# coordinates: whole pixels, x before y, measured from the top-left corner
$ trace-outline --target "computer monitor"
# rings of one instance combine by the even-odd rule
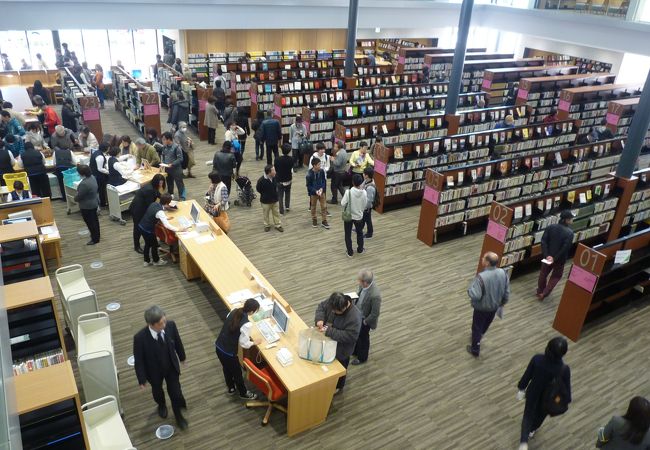
[[[191,206],[191,210],[190,212],[191,218],[194,224],[197,224],[199,221],[199,211],[197,207],[193,204]]]
[[[282,331],[286,333],[288,329],[289,320],[289,316],[285,309],[275,300],[273,304],[272,316],[275,321]]]
[[[137,79],[141,78],[142,74],[142,70],[136,69],[131,71],[131,74],[133,78]]]

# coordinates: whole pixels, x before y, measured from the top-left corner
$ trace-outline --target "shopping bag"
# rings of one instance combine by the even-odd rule
[[[327,364],[332,363],[336,357],[337,342],[324,335],[323,333],[312,327],[313,328],[304,329],[299,332],[298,349],[298,353],[300,358],[313,362]]]

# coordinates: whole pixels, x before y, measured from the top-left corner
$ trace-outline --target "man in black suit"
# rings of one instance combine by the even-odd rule
[[[162,418],[166,418],[168,413],[162,386],[164,380],[167,385],[167,391],[171,401],[174,414],[179,427],[183,430],[187,428],[187,422],[181,413],[181,408],[186,408],[186,402],[183,396],[179,380],[180,372],[179,359],[185,368],[186,357],[183,345],[175,323],[167,320],[164,311],[158,306],[154,305],[148,308],[144,314],[147,325],[134,336],[134,347],[135,369],[138,382],[143,391],[148,381],[151,385],[153,397],[158,405],[158,413]]]

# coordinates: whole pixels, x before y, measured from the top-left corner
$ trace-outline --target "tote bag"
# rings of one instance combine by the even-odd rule
[[[316,363],[329,364],[335,360],[336,356],[337,342],[326,336],[315,328],[304,329],[299,332],[298,349],[298,353],[300,358]]]
[[[350,222],[352,221],[351,202],[351,197],[350,190],[349,190],[344,194],[348,196],[348,200],[342,212],[342,218],[344,222]]]

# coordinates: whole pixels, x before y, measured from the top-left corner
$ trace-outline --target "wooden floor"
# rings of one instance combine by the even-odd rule
[[[186,281],[176,265],[143,268],[141,256],[132,250],[131,222],[124,227],[101,215],[101,243],[93,247],[84,245],[88,237],[77,234],[85,228],[79,212],[66,216],[63,202],[54,202],[57,221],[63,236],[63,264],[83,264],[90,286],[97,291],[101,308],[116,300],[123,306],[110,314],[127,429],[137,449],[168,449],[311,448],[328,449],[409,448],[446,449],[512,449],[517,447],[523,403],[515,401],[516,385],[532,354],[543,351],[547,340],[557,334],[551,327],[563,284],[541,305],[534,297],[535,273],[514,279],[511,300],[503,320],[496,320],[484,341],[481,357],[476,361],[464,351],[470,335],[471,310],[465,290],[478,261],[482,237],[481,233],[428,248],[415,238],[419,206],[374,216],[375,238],[367,242],[367,253],[348,259],[345,254],[340,206],[332,207],[331,230],[312,229],[303,181],[304,171],[295,176],[292,210],[283,219],[284,233],[263,231],[261,207],[257,201],[252,208],[232,207],[232,239],[308,323],[312,320],[316,304],[334,291],[349,291],[355,288],[356,271],[364,266],[373,269],[384,298],[378,329],[371,334],[371,357],[366,365],[350,368],[345,392],[335,398],[326,424],[291,439],[286,436],[286,418],[276,410],[268,427],[260,427],[263,409],[247,410],[239,399],[227,396],[219,362],[214,353],[214,339],[223,322],[225,308],[207,283]],[[572,450],[593,448],[597,429],[614,413],[623,413],[632,395],[650,395],[648,376],[650,339],[648,307],[633,307],[588,329],[579,344],[570,344],[566,362],[571,365],[574,402],[566,416],[548,420],[532,442],[530,449]],[[149,390],[142,392],[126,360],[132,353],[132,336],[144,325],[143,310],[154,302],[164,308],[169,319],[176,320],[188,354],[188,366],[180,377],[188,405],[189,429],[163,442],[154,437],[155,428],[166,421],[159,419]],[[197,140],[197,179],[186,180],[189,197],[201,200],[207,189],[209,167],[201,162],[211,160],[215,148]],[[136,136],[136,130],[108,104],[102,115],[104,132]],[[254,161],[254,144],[249,140],[242,172],[255,182],[262,172],[263,163]],[[103,261],[103,269],[90,269],[91,262]],[[223,129],[217,131],[219,141],[223,140]]]

